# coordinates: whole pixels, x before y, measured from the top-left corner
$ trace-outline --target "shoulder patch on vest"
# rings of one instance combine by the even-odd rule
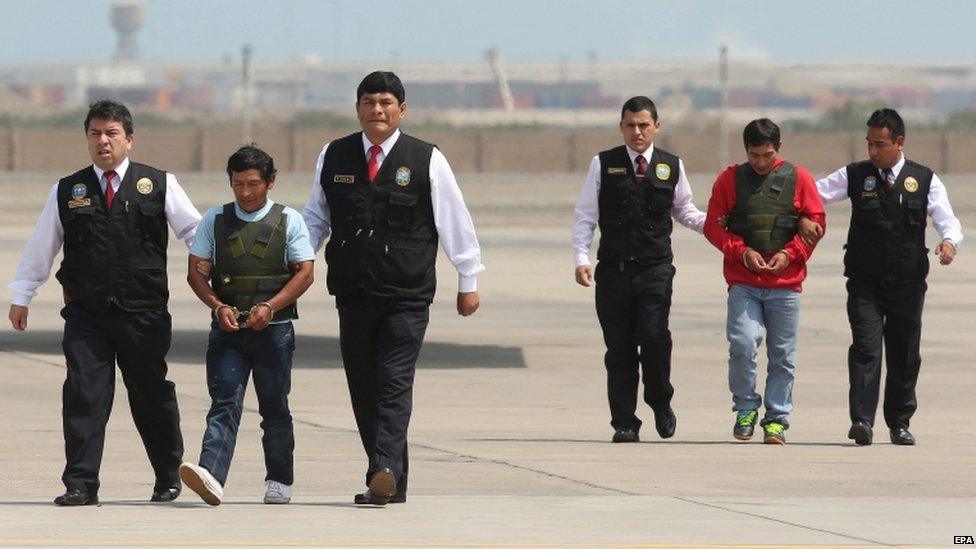
[[[667,180],[671,174],[671,170],[670,166],[665,163],[658,163],[655,167],[655,173],[658,179],[663,180]]]
[[[349,184],[355,184],[355,175],[334,175],[334,183]]]
[[[410,168],[405,166],[401,166],[396,170],[395,177],[395,181],[397,185],[401,187],[405,187],[409,185],[411,177],[411,172]]]
[[[918,182],[915,178],[910,176],[905,179],[904,183],[904,187],[907,192],[912,193],[917,192],[919,187]]]
[[[622,175],[627,173],[627,169],[623,167],[607,167],[607,174],[612,175]]]

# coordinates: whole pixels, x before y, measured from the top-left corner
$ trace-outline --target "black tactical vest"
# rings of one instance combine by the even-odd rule
[[[625,147],[621,146],[599,154],[601,168],[599,198],[599,224],[601,235],[598,251],[598,261],[635,261],[647,265],[670,263],[673,258],[670,235],[672,231],[671,209],[674,201],[674,192],[679,176],[679,158],[657,147],[653,149],[647,172],[642,182],[637,182],[633,164]]]
[[[749,164],[740,164],[736,170],[736,204],[729,218],[728,226],[730,231],[742,238],[748,247],[763,253],[774,253],[780,251],[797,234],[798,222],[794,204],[797,175],[795,167],[787,162],[782,162],[780,166],[762,178],[762,182],[755,190],[749,180],[749,172],[754,172]]]
[[[56,276],[68,295],[92,312],[104,312],[113,304],[126,311],[144,311],[165,309],[168,299],[168,286],[166,268],[168,232],[165,210],[166,172],[131,161],[114,199],[111,211],[107,211],[100,184],[93,167],[88,167],[60,180],[58,185],[57,198],[60,219],[64,230],[63,259]]]
[[[894,184],[889,190],[879,171],[869,160],[847,165],[848,183],[848,195],[853,207],[844,260],[846,276],[863,282],[876,283],[895,283],[922,280],[927,276],[929,265],[924,239],[927,220],[928,195],[933,172],[928,168],[907,159]]]
[[[374,182],[369,181],[361,132],[330,142],[325,155],[320,180],[331,214],[332,234],[325,250],[325,258],[328,265],[327,284],[330,293],[337,296],[348,295],[359,291],[380,298],[433,300],[436,285],[435,266],[438,238],[434,222],[429,174],[430,161],[434,146],[402,133],[380,167]]]
[[[212,278],[214,290],[223,303],[234,306],[241,312],[247,312],[256,304],[274,297],[292,277],[289,267],[286,263],[287,223],[283,205],[275,203],[261,220],[250,222],[243,221],[236,214],[234,203],[224,204],[222,213],[216,216],[214,222],[215,264]],[[274,313],[274,320],[290,320],[298,318],[296,303],[292,304]]]

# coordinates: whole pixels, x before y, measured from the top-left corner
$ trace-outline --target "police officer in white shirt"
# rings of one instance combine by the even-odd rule
[[[596,306],[607,349],[605,363],[614,442],[638,442],[641,421],[635,416],[640,366],[643,370],[644,400],[654,410],[656,431],[664,439],[674,435],[677,417],[670,405],[674,390],[670,382],[672,339],[668,326],[674,270],[671,243],[672,217],[685,226],[701,234],[706,214],[694,207],[691,190],[681,158],[654,146],[653,139],[661,128],[656,107],[650,98],[638,96],[627,100],[622,107],[620,125],[624,145],[600,153],[593,158],[576,206],[573,233],[576,283],[586,287],[596,284]],[[596,273],[590,265],[589,252],[595,228],[599,225],[601,232]]]
[[[19,332],[28,328],[28,304],[48,277],[57,252],[63,247],[63,259],[56,276],[63,288],[65,305],[60,314],[65,318],[63,345],[67,368],[63,392],[63,422],[66,463],[62,479],[67,491],[54,500],[60,506],[93,505],[98,503],[99,475],[107,421],[113,403],[116,361],[126,387],[132,416],[145,446],[156,477],[151,501],[164,502],[177,498],[181,488],[177,471],[184,453],[174,384],[167,380],[165,356],[171,343],[171,317],[167,310],[168,294],[166,259],[169,223],[177,237],[189,243],[201,217],[172,174],[127,159],[133,144],[132,116],[123,104],[109,100],[93,102],[84,123],[92,165],[60,180],[52,189],[9,288],[14,292],[8,319]]]
[[[363,131],[328,143],[319,155],[309,201],[303,212],[314,249],[319,249],[326,238],[327,288],[335,297],[340,321],[340,347],[356,420],[368,461],[366,480],[369,490],[354,497],[356,504],[380,504],[405,502],[408,470],[406,434],[412,406],[412,388],[416,362],[428,321],[428,311],[435,292],[434,266],[438,243],[458,272],[457,312],[464,317],[473,314],[479,306],[476,279],[483,266],[474,227],[454,175],[443,154],[434,146],[399,131],[398,126],[406,111],[404,88],[395,73],[378,71],[367,75],[358,87],[356,109]]]
[[[905,124],[894,109],[883,108],[875,111],[867,122],[867,143],[870,160],[852,163],[816,182],[824,204],[850,199],[852,211],[844,261],[848,295],[847,307],[853,340],[848,356],[850,388],[849,407],[852,425],[847,436],[859,445],[871,445],[881,377],[882,344],[885,350],[887,369],[883,409],[892,444],[915,445],[915,438],[908,430],[910,420],[917,407],[915,389],[921,361],[920,352],[921,319],[929,264],[924,238],[927,218],[931,217],[934,227],[942,239],[934,250],[942,265],[951,265],[963,236],[960,223],[953,213],[944,184],[932,170],[904,157]],[[801,220],[801,233],[806,240],[812,241],[823,235],[817,224]]]

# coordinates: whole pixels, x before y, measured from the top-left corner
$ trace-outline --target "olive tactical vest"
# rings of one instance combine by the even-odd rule
[[[292,276],[286,261],[286,218],[283,205],[275,203],[262,219],[251,222],[242,221],[236,214],[234,203],[224,204],[222,213],[214,217],[215,260],[213,276],[213,288],[223,303],[234,306],[240,311],[247,311],[257,303],[268,300],[274,296],[285,286]],[[274,313],[274,320],[289,320],[298,318],[296,303],[292,304]]]
[[[752,168],[747,164],[740,164],[736,170],[736,204],[730,216],[728,224],[729,230],[743,239],[747,246],[761,253],[774,253],[782,250],[797,233],[798,219],[794,205],[795,189],[797,178],[796,168],[788,162],[782,162],[779,167],[767,174],[758,188],[754,189],[746,173]]]

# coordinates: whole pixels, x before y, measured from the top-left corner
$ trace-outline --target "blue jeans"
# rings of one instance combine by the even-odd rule
[[[237,332],[225,332],[213,325],[210,333],[206,360],[208,387],[212,402],[207,421],[199,464],[210,472],[221,484],[225,485],[236,442],[248,377],[253,374],[261,418],[262,440],[267,474],[264,480],[274,480],[287,485],[293,485],[294,430],[288,403],[291,382],[290,378],[294,345],[294,330],[291,322],[269,325],[263,330],[244,329]]]
[[[799,292],[787,289],[769,289],[743,285],[733,285],[729,290],[728,301],[727,338],[730,344],[729,371],[729,387],[733,396],[733,411],[760,409],[764,399],[756,392],[757,363],[758,349],[765,335],[768,360],[765,390],[765,406],[766,412],[761,424],[777,421],[788,427],[788,416],[793,408],[792,392],[794,380],[796,346],[801,296]]]

